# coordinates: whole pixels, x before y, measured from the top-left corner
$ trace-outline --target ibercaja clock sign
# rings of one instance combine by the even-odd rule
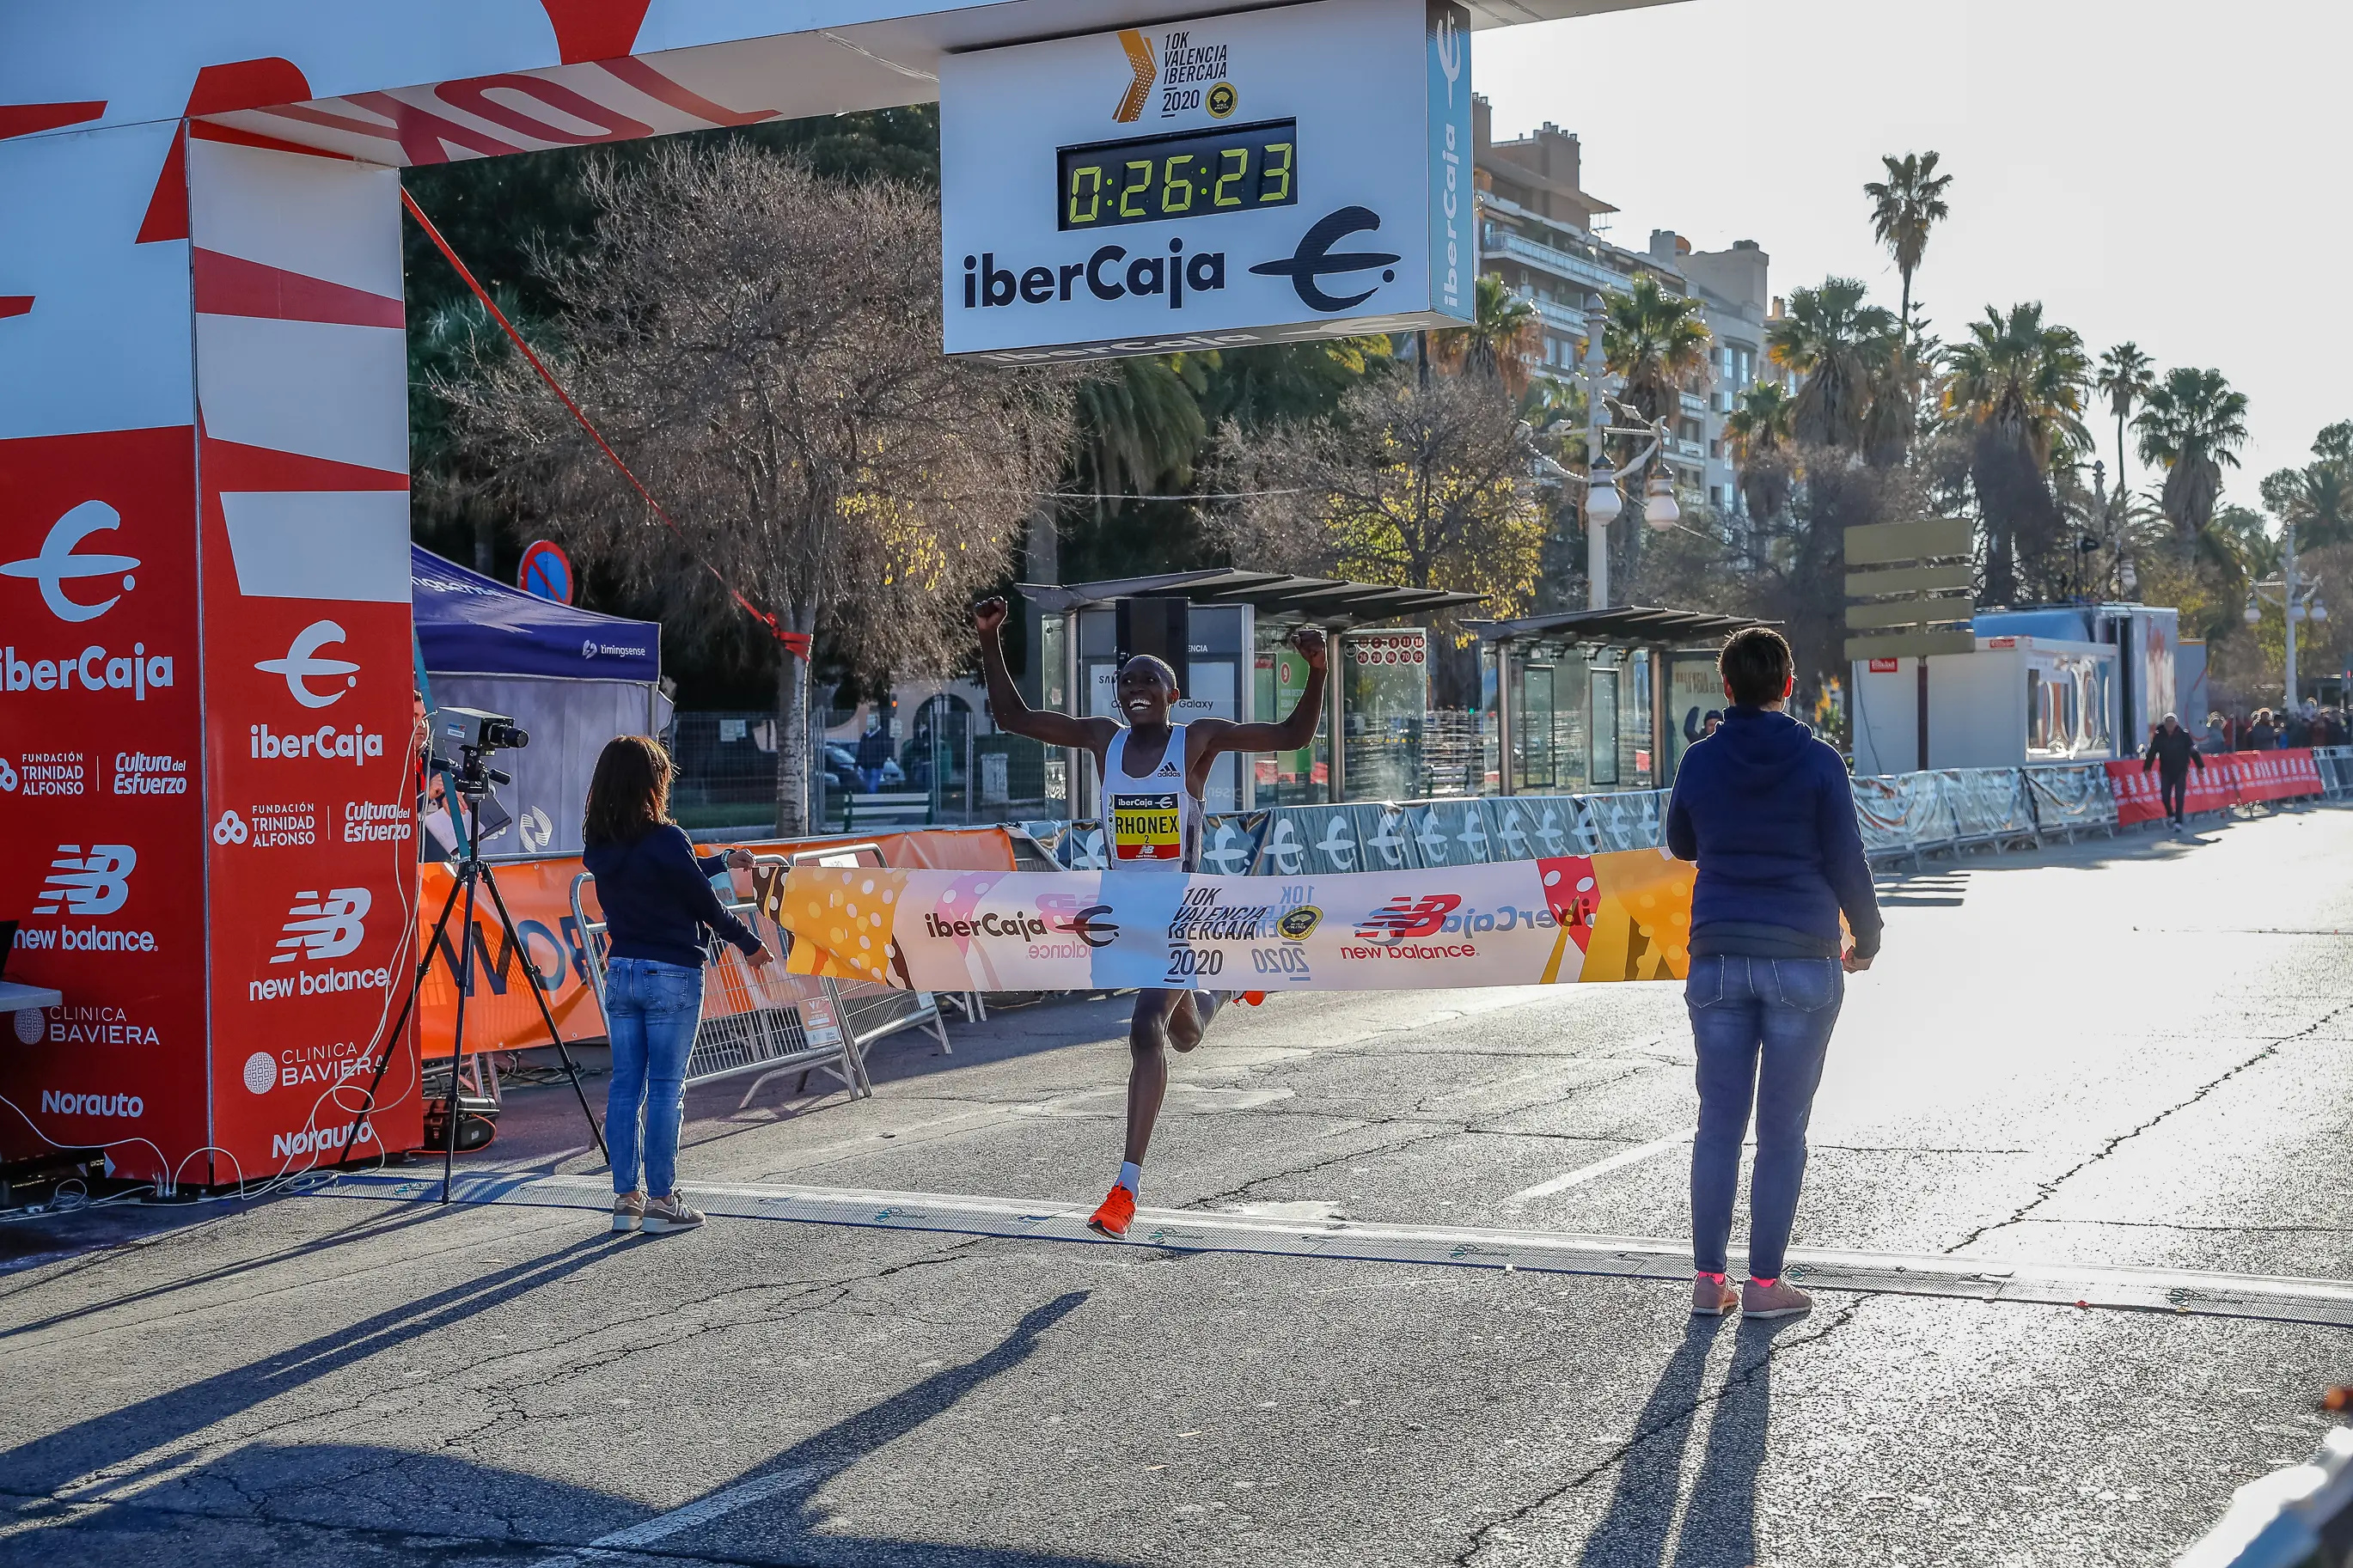
[[[1475,276],[1467,12],[1445,0],[1319,0],[951,56],[941,71],[944,349],[1013,363],[1166,352],[1458,325],[1472,319]]]

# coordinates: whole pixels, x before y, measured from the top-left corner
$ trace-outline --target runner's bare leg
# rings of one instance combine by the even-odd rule
[[[1127,1136],[1124,1158],[1128,1163],[1142,1167],[1169,1080],[1166,1049],[1171,1041],[1170,1017],[1190,993],[1147,989],[1138,992],[1131,1029],[1131,1072],[1127,1092]],[[1198,1044],[1198,1027],[1192,1040]]]

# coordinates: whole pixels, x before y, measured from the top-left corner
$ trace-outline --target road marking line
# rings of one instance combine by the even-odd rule
[[[1139,1210],[1127,1244],[1105,1241],[1085,1228],[1087,1206],[980,1196],[755,1184],[695,1184],[692,1200],[712,1217],[795,1222],[1110,1247],[1138,1244],[1178,1251],[1233,1252],[1347,1261],[1490,1268],[1676,1281],[1690,1279],[1690,1243],[1686,1239],[1599,1236],[1541,1230],[1297,1221],[1195,1211]],[[2353,1328],[2353,1281],[2031,1262],[1968,1257],[1800,1248],[1791,1250],[1783,1275],[1810,1288],[2267,1320]],[[459,1174],[454,1192],[459,1202],[573,1209],[601,1223],[610,1205],[609,1181],[605,1177],[530,1176],[485,1172]],[[440,1180],[373,1173],[339,1178],[302,1191],[293,1201],[335,1196],[429,1204],[439,1198]]]
[[[1504,1202],[1506,1207],[1519,1207],[1535,1200],[1579,1185],[1610,1173],[1692,1142],[1694,1134],[1686,1132],[1655,1140],[1555,1177],[1511,1194]]]
[[[585,1559],[603,1558],[617,1552],[643,1547],[724,1516],[826,1473],[818,1467],[798,1467],[755,1478],[721,1489],[691,1503],[598,1538],[581,1548],[535,1563],[532,1568],[568,1568]]]

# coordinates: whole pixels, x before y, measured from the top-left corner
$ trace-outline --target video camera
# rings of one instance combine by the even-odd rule
[[[511,717],[459,707],[439,707],[434,712],[443,742],[482,756],[502,749],[520,749],[529,745],[529,734],[516,726]]]
[[[441,707],[434,711],[434,723],[439,741],[457,749],[460,760],[454,764],[440,757],[433,758],[433,765],[453,774],[458,794],[478,801],[487,796],[492,785],[512,783],[511,775],[487,765],[488,756],[501,749],[519,749],[529,744],[529,736],[507,716],[459,707]]]

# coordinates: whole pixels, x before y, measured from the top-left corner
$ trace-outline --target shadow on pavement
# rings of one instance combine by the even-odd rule
[[[214,1561],[310,1560],[311,1550],[341,1563],[608,1563],[636,1561],[943,1564],[950,1568],[1093,1568],[1111,1560],[830,1531],[817,1493],[850,1467],[949,1410],[979,1386],[1029,1358],[1040,1335],[1086,1301],[1090,1293],[1075,1290],[1030,1310],[998,1345],[828,1426],[677,1510],[655,1514],[601,1491],[436,1454],[357,1443],[245,1447],[168,1476],[164,1486],[130,1499],[13,1536],[58,1565],[183,1561],[190,1554]],[[101,1487],[76,1489],[65,1500],[96,1500],[147,1478],[148,1470],[128,1461],[359,1357],[449,1326],[466,1313],[549,1282],[592,1261],[601,1244],[588,1241],[479,1287],[446,1293],[1,1455],[0,1490],[26,1496],[111,1466]],[[27,1523],[56,1505],[37,1501],[16,1514]]]
[[[1583,1568],[1656,1568],[1667,1562],[1686,1453],[1701,1405],[1707,1360],[1726,1320],[1694,1316],[1683,1342],[1669,1359],[1635,1424],[1636,1440],[1625,1453],[1609,1508],[1587,1541],[1578,1561]],[[1747,1568],[1757,1560],[1756,1517],[1757,1482],[1767,1450],[1773,1337],[1793,1319],[1740,1324],[1725,1388],[1714,1404],[1706,1443],[1672,1558],[1676,1568]]]

